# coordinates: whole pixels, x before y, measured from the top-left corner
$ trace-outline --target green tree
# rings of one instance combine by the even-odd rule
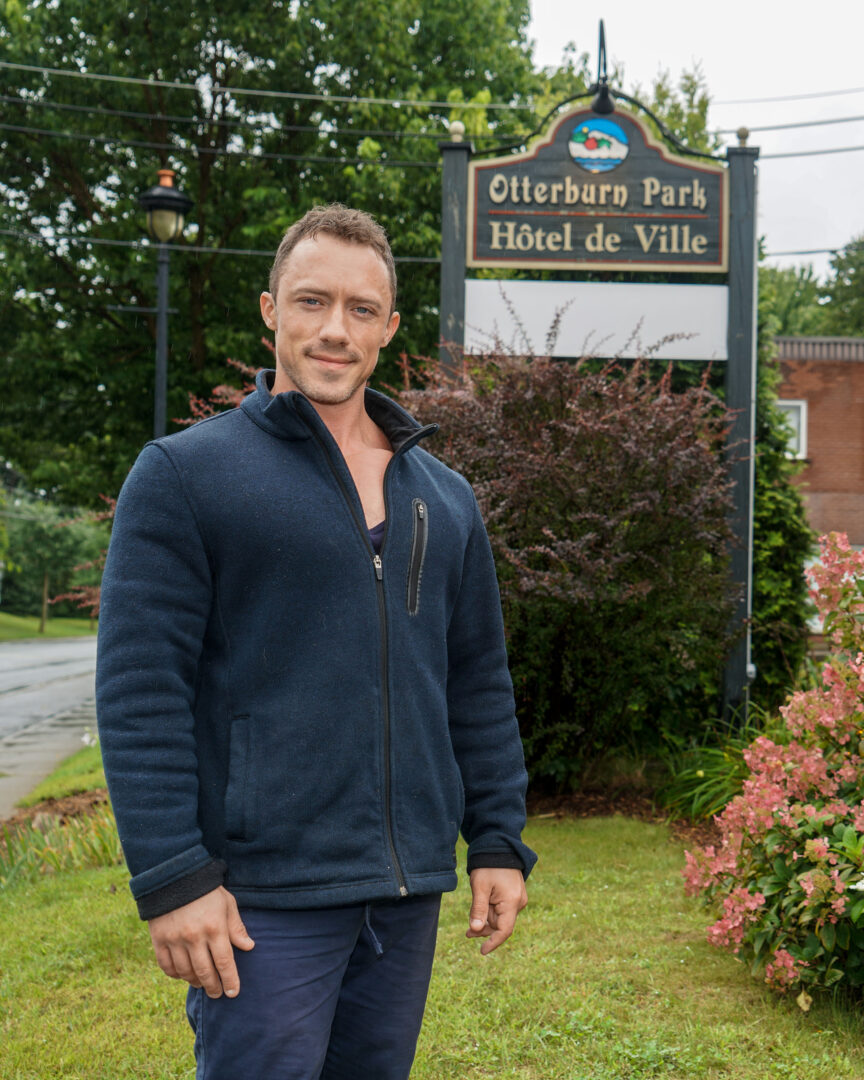
[[[829,314],[826,304],[821,300],[822,288],[810,264],[801,267],[787,268],[764,266],[759,267],[759,286],[760,302],[765,313],[772,320],[769,331],[772,335],[791,336],[818,335],[824,333]]]
[[[40,615],[39,633],[44,632],[51,601],[58,594],[73,586],[91,582],[95,578],[91,572],[76,569],[97,558],[107,545],[107,530],[105,525],[94,521],[73,519],[69,513],[42,499],[21,495],[13,495],[9,498],[6,515],[9,538],[9,564],[3,583],[2,608],[16,614]]]
[[[114,245],[143,235],[136,195],[154,182],[157,167],[175,168],[179,185],[196,201],[187,238],[172,254],[172,307],[168,416],[185,416],[189,392],[202,396],[220,376],[226,356],[256,360],[261,330],[256,301],[269,269],[267,257],[220,254],[226,248],[274,250],[283,228],[315,202],[340,199],[376,213],[389,230],[397,256],[437,257],[440,204],[439,138],[446,133],[447,107],[356,104],[341,97],[445,101],[457,85],[468,100],[485,91],[496,100],[520,101],[535,85],[526,37],[527,0],[479,0],[468,7],[453,0],[275,1],[264,6],[229,0],[219,5],[152,0],[144,4],[4,0],[0,5],[0,47],[6,62],[191,84],[194,89],[80,79],[10,68],[0,69],[0,92],[8,97],[0,137],[4,161],[0,215],[4,393],[0,405],[0,448],[29,479],[66,503],[95,504],[99,493],[115,494],[130,463],[151,431],[154,327],[153,314],[120,312],[117,307],[154,307],[154,251]],[[401,265],[402,346],[416,352],[437,339],[437,264],[409,263]],[[272,90],[332,95],[327,101],[263,97]]]
[[[825,319],[823,332],[839,336],[864,336],[864,233],[853,240],[833,256],[831,261],[832,271],[823,289]]]

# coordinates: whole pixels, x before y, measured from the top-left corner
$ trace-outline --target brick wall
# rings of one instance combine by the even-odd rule
[[[799,478],[811,525],[819,534],[833,530],[846,532],[852,545],[864,547],[864,339],[834,338],[777,338],[778,356],[782,378],[779,393],[780,399],[807,400],[807,434],[806,465]]]

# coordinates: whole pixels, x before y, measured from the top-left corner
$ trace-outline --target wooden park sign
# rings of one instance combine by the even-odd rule
[[[721,164],[695,161],[673,154],[641,120],[619,109],[611,116],[601,116],[583,107],[559,117],[531,148],[521,153],[468,163],[467,266],[550,269],[613,270],[726,273],[728,267],[729,198],[727,169]]]
[[[601,22],[598,80],[583,97],[593,97],[592,106],[561,114],[525,148],[505,156],[486,157],[463,139],[464,126],[451,124],[451,140],[443,144],[440,318],[441,357],[445,367],[457,364],[462,351],[476,350],[477,335],[498,341],[499,318],[517,316],[523,328],[534,320],[548,330],[549,311],[563,313],[555,356],[578,357],[588,336],[608,351],[599,355],[627,355],[614,346],[616,336],[634,340],[633,324],[644,324],[659,344],[650,353],[656,359],[715,359],[724,361],[726,404],[733,416],[728,436],[728,460],[735,505],[729,520],[736,539],[730,553],[732,579],[741,586],[732,625],[740,634],[725,664],[723,714],[746,719],[749,684],[755,674],[750,655],[756,363],[756,148],[747,146],[743,128],[740,147],[727,147],[724,158],[683,148],[670,136],[661,142],[650,125],[621,106],[623,100],[651,116],[641,102],[607,86],[604,35]],[[627,271],[625,282],[554,280],[490,280],[489,268],[547,271]],[[671,274],[717,274],[716,283],[638,283],[640,274],[659,271]],[[487,272],[469,279],[465,268],[482,268]],[[685,313],[692,324],[680,340]]]

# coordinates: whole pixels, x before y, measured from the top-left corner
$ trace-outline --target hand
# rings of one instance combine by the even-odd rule
[[[502,868],[479,868],[472,871],[470,878],[473,899],[469,916],[469,929],[466,933],[467,938],[482,937],[489,938],[481,945],[480,953],[486,956],[508,938],[513,931],[518,913],[527,905],[528,899],[522,872],[518,869]]]
[[[159,965],[168,977],[185,979],[192,987],[203,987],[210,998],[219,998],[223,992],[229,997],[237,997],[240,985],[231,945],[247,951],[255,947],[240,918],[235,897],[221,886],[196,900],[149,921],[150,934]]]

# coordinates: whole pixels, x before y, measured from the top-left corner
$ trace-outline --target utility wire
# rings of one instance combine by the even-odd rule
[[[362,165],[385,168],[427,168],[440,169],[442,163],[429,161],[380,160],[362,158],[337,157],[322,155],[302,155],[234,150],[192,146],[188,147],[137,140],[129,140],[72,132],[60,132],[49,129],[0,123],[0,129],[10,131],[110,145],[168,151],[175,154],[208,154],[217,157],[240,157],[265,160]],[[864,145],[824,149],[765,154],[760,154],[760,160],[834,154],[864,150]]]
[[[175,154],[207,154],[219,157],[240,157],[265,160],[344,164],[360,164],[386,168],[441,168],[441,162],[381,160],[315,155],[300,155],[266,152],[258,152],[193,146],[185,147],[175,145],[137,140],[120,139],[74,132],[61,132],[50,129],[0,123],[0,130],[5,130],[57,138],[63,138],[108,145],[170,151]]]
[[[712,101],[711,105],[724,105],[755,104],[790,101],[805,100],[859,93],[864,93],[864,87],[854,88],[771,97],[740,99],[730,99],[719,101]]]
[[[818,120],[794,122],[790,123],[747,127],[750,133],[791,129],[850,122],[864,121],[864,115],[857,116],[833,118]],[[718,134],[722,135],[737,134],[738,128],[734,129],[719,129]]]
[[[144,240],[124,240],[66,234],[55,234],[49,238],[43,234],[0,228],[0,235],[36,242],[43,245],[53,241],[77,244],[87,244],[134,248],[144,251],[156,249],[160,245]],[[243,249],[187,244],[171,244],[171,251],[179,253],[201,253],[243,256],[257,256],[273,259],[276,250]],[[395,261],[401,263],[440,263],[440,257],[410,256],[394,256]]]
[[[195,125],[200,127],[213,126],[246,129],[262,135],[277,134],[282,131],[316,132],[324,137],[339,135],[377,138],[382,137],[440,139],[447,136],[447,131],[431,131],[415,132],[387,130],[369,130],[350,128],[327,128],[317,125],[283,124],[275,119],[270,129],[251,121],[238,119],[209,119],[193,117],[110,109],[101,107],[62,103],[40,98],[29,99],[14,95],[0,95],[0,102],[82,113],[90,115],[167,122],[173,124]],[[514,133],[486,133],[471,135],[471,139],[513,139],[519,137]]]
[[[214,94],[224,94],[281,99],[379,105],[397,107],[461,108],[514,110],[520,108],[533,108],[533,105],[517,105],[505,103],[482,103],[380,98],[356,96],[254,89],[214,84],[209,90]],[[172,89],[199,91],[200,87],[193,83],[126,76],[119,76],[0,61],[1,68],[67,77],[133,85],[156,86]]]
[[[211,93],[255,96],[280,99],[380,105],[398,107],[462,108],[504,110],[534,109],[533,101],[523,104],[498,102],[486,103],[380,98],[351,95],[340,95],[254,89],[213,84]],[[82,79],[196,91],[201,89],[194,83],[127,76],[120,76],[0,61],[0,68]],[[714,105],[754,104],[804,100],[859,93],[864,93],[864,87],[852,88],[759,98],[733,99],[713,101]]]
[[[825,155],[860,151],[864,150],[864,145],[851,146],[818,150],[784,152],[780,153],[760,154],[759,160]]]
[[[269,250],[229,248],[186,244],[179,245],[171,244],[171,252],[205,253],[274,258],[274,252]],[[58,241],[137,248],[142,251],[153,249],[158,246],[146,240],[131,241],[60,234],[56,234],[52,239]],[[764,257],[834,253],[844,250],[845,245],[831,248],[807,249],[792,251],[765,252]],[[0,235],[46,244],[48,238],[41,234],[0,228]],[[411,256],[395,256],[395,262],[404,263],[437,264],[441,261],[439,257]]]
[[[843,250],[844,246],[839,247],[815,249],[804,249],[791,251],[765,252],[763,257],[773,257],[797,255],[807,255],[829,253],[836,253]]]
[[[30,99],[9,94],[0,94],[0,101],[13,105],[34,106],[73,112],[81,112],[93,117],[117,117],[134,120],[160,121],[173,124],[189,124],[200,127],[237,127],[261,136],[278,135],[282,132],[307,132],[319,134],[323,138],[339,135],[360,138],[417,138],[436,139],[444,137],[447,132],[400,132],[383,129],[355,129],[351,127],[325,127],[320,124],[283,124],[275,120],[270,128],[247,120],[223,120],[173,116],[158,112],[138,112],[122,109],[107,109],[99,106],[75,105],[38,98]],[[857,123],[864,120],[864,116],[854,117],[833,117],[822,120],[803,120],[785,124],[762,124],[746,129],[752,133],[793,130],[797,127],[820,127],[826,124]],[[505,140],[519,137],[513,132],[471,134],[471,139],[484,139]],[[720,127],[717,135],[738,135],[738,127]],[[126,145],[165,150],[165,144],[126,143]],[[203,148],[202,153],[249,152],[254,157],[263,157],[251,151],[225,151]],[[829,153],[841,153],[845,148],[823,151]],[[77,138],[99,138],[77,134]],[[761,154],[762,158],[772,157],[771,154]],[[28,130],[23,126],[13,130]],[[43,129],[28,129],[40,133]]]

